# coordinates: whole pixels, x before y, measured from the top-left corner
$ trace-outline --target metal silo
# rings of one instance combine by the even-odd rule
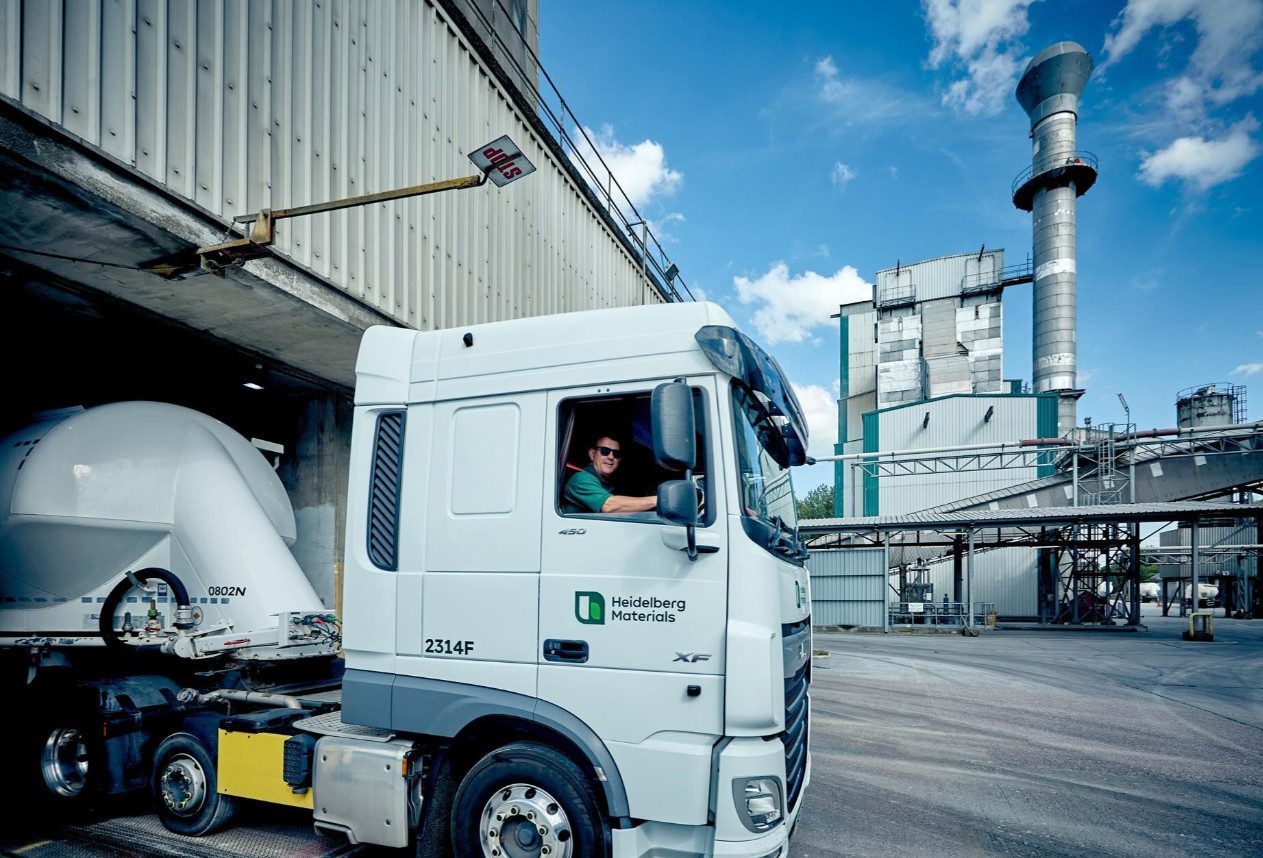
[[[1177,425],[1181,428],[1193,428],[1203,426],[1219,426],[1245,422],[1245,386],[1222,383],[1211,383],[1188,388],[1177,393]]]
[[[1032,165],[1013,182],[1013,204],[1033,214],[1033,388],[1036,393],[1056,392],[1060,395],[1058,429],[1060,435],[1076,427],[1076,402],[1082,391],[1077,388],[1076,369],[1076,199],[1090,188],[1098,176],[1095,156],[1077,149],[1076,131],[1079,97],[1092,71],[1092,61],[1083,46],[1065,40],[1043,50],[1028,65],[1017,87],[1016,97],[1031,119]]]

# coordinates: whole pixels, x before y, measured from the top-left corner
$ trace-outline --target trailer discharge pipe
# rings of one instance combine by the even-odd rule
[[[191,688],[185,688],[178,693],[177,698],[180,703],[206,705],[220,700],[266,706],[281,707],[300,710],[305,708],[302,700],[292,696],[267,692],[226,689],[219,689],[203,693]]]

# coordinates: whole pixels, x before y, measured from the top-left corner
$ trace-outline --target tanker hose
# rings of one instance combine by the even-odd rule
[[[99,621],[99,631],[107,647],[118,649],[126,646],[119,632],[114,629],[113,622],[115,612],[128,592],[139,582],[156,579],[166,584],[171,590],[177,606],[177,627],[183,627],[185,623],[180,622],[180,616],[189,614],[189,597],[187,589],[176,575],[167,570],[155,567],[151,567],[129,574],[112,589],[101,606]]]

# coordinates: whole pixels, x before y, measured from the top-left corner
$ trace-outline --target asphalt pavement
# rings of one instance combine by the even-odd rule
[[[1216,620],[1214,642],[1184,642],[1185,619],[1143,616],[1148,631],[1136,634],[1051,631],[989,631],[976,638],[887,634],[817,634],[813,697],[813,777],[793,843],[794,858],[837,856],[1114,856],[1263,855],[1263,620]]]
[[[1177,856],[1263,856],[1263,620],[1216,620],[1214,642],[1183,642],[1184,620],[1145,615],[1148,631],[1140,633],[989,631],[974,639],[953,635],[816,634],[814,667],[812,735],[813,775],[792,845],[793,858],[841,856]],[[404,853],[356,848],[312,834],[309,814],[255,811],[229,831],[196,840],[168,836],[140,800],[129,815],[85,825],[23,826],[9,816],[0,828],[0,854],[37,858],[163,856],[170,858],[384,856]]]

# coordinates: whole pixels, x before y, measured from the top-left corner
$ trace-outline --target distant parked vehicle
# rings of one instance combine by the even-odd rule
[[[1159,600],[1161,595],[1161,585],[1156,582],[1143,582],[1139,585],[1140,591],[1140,598],[1142,602],[1155,602]]]

